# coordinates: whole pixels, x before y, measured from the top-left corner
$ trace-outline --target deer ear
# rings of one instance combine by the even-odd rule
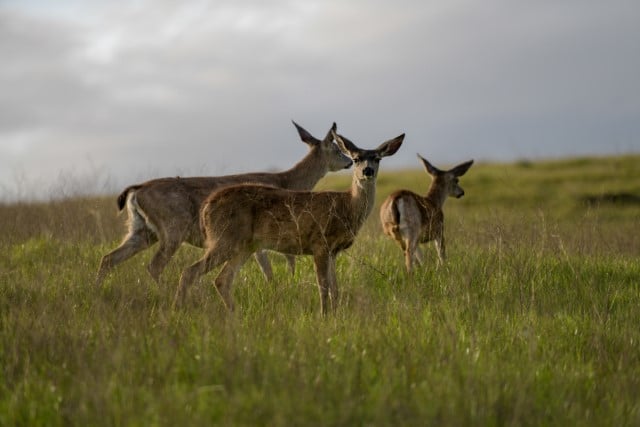
[[[341,151],[352,159],[356,157],[361,150],[353,143],[345,137],[338,134],[333,130],[331,130],[332,136],[336,142]]]
[[[294,121],[292,119],[292,122],[296,128],[302,141],[311,146],[317,145],[317,144],[321,142],[316,138],[312,136],[309,132],[300,126]]]
[[[455,167],[448,171],[452,173],[456,176],[461,176],[465,174],[472,165],[474,161],[470,160]]]
[[[333,134],[337,132],[337,126],[335,122],[333,122],[333,124],[329,131],[327,133],[324,139],[324,142],[332,142],[334,139]]]
[[[434,166],[428,161],[418,154],[417,155],[417,156],[423,165],[427,172],[429,174],[432,176],[436,176],[444,174],[442,173],[444,172]]]
[[[403,141],[406,134],[402,134],[397,137],[387,141],[380,145],[376,150],[381,157],[391,156],[396,153],[402,144]]]

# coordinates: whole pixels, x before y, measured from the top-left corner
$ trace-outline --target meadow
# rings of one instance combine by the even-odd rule
[[[213,273],[191,289],[185,308],[172,310],[171,305],[181,269],[199,258],[200,250],[186,246],[177,253],[158,286],[145,271],[153,251],[148,251],[117,267],[100,289],[92,284],[101,256],[116,247],[123,235],[125,215],[117,215],[115,196],[0,205],[0,426],[113,425],[169,426],[180,425],[377,425],[640,425],[640,155],[501,164],[476,163],[460,181],[467,196],[444,204],[448,258],[445,267],[436,269],[434,248],[424,247],[426,262],[410,278],[405,273],[401,250],[381,234],[376,208],[351,248],[339,256],[337,273],[342,299],[339,309],[326,318],[322,318],[311,258],[299,257],[295,274],[290,275],[283,257],[272,254],[276,283],[266,283],[253,259],[238,274],[233,291],[238,311],[229,315],[213,287]],[[423,194],[431,181],[416,161],[416,170],[389,171],[382,164],[378,182],[377,207],[392,190],[405,187]],[[318,188],[347,189],[351,178],[347,173],[326,177]]]

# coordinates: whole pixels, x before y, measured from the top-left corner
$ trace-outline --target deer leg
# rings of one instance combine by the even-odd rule
[[[398,228],[398,237],[397,239],[404,252],[405,260],[405,266],[408,274],[412,273],[414,260],[416,260],[416,252],[419,251],[419,229],[415,223],[404,220],[400,224]]]
[[[411,274],[413,262],[413,257],[409,250],[410,249],[406,249],[404,254],[405,256],[405,266],[407,273]]]
[[[285,257],[287,261],[289,268],[291,274],[294,275],[295,273],[295,268],[296,264],[295,257],[294,255],[286,254],[285,253]]]
[[[147,270],[156,283],[159,283],[161,274],[172,257],[179,248],[183,240],[169,240],[165,239],[160,242],[160,247],[148,265]]]
[[[266,280],[270,282],[273,281],[273,273],[271,265],[267,255],[267,251],[260,250],[262,251],[257,251],[254,255]],[[288,264],[291,275],[295,274],[295,256],[288,254],[284,254]]]
[[[415,248],[414,255],[414,259],[415,263],[419,265],[423,264],[423,256],[421,248],[419,243],[417,243]]]
[[[118,264],[132,257],[152,245],[157,241],[157,237],[147,229],[139,229],[128,235],[118,248],[102,257],[99,269],[97,273],[95,282],[96,286],[100,286],[109,272]]]
[[[442,234],[434,241],[438,257],[438,261],[437,265],[440,266],[444,265],[445,259],[446,259],[445,246],[445,242],[444,235]]]
[[[269,282],[273,282],[273,273],[270,261],[268,260],[267,252],[263,250],[260,250],[255,252],[254,256],[259,265],[262,272],[265,278]]]
[[[412,272],[414,259],[416,259],[417,254],[416,254],[419,250],[418,245],[418,241],[417,237],[414,237],[410,235],[405,238],[404,242],[405,252],[405,263],[406,269],[409,274]]]
[[[230,312],[234,312],[234,304],[231,292],[233,281],[238,271],[250,256],[248,253],[240,253],[226,262],[216,278],[214,283],[219,294],[223,300],[226,307]]]
[[[338,306],[339,300],[339,293],[337,284],[336,271],[336,255],[330,255],[328,262],[327,270],[329,282],[329,294],[331,306],[331,310],[336,310]]]
[[[330,283],[330,267],[331,263],[329,254],[324,253],[314,255],[314,264],[320,297],[321,307],[321,312],[324,317],[328,313],[328,303]]]
[[[225,257],[219,247],[214,247],[214,248],[207,250],[203,257],[198,261],[185,269],[181,275],[179,285],[174,298],[173,308],[175,308],[183,304],[186,297],[186,293],[189,286],[191,286],[196,279],[212,270],[214,268],[226,261],[229,257]]]

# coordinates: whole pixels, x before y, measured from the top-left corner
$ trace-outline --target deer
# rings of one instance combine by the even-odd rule
[[[473,159],[445,171],[438,169],[417,153],[417,157],[433,180],[426,195],[422,196],[406,189],[395,191],[384,200],[380,208],[380,220],[384,233],[398,243],[404,252],[406,272],[411,275],[414,262],[421,264],[423,259],[419,244],[434,241],[438,258],[437,267],[443,265],[445,261],[445,246],[443,205],[448,197],[461,198],[465,193],[459,183],[459,177],[465,174],[473,163]]]
[[[320,308],[323,316],[337,307],[339,298],[336,274],[336,256],[351,246],[374,205],[377,173],[381,159],[397,152],[404,138],[404,134],[383,143],[375,149],[367,150],[358,148],[354,143],[332,130],[332,135],[341,151],[354,161],[351,188],[346,191],[292,191],[265,185],[247,184],[229,187],[214,192],[203,204],[200,219],[205,239],[205,252],[202,258],[182,272],[174,300],[174,308],[183,306],[188,289],[197,279],[220,265],[223,266],[213,282],[225,306],[231,313],[235,310],[231,289],[235,275],[254,251],[268,249],[287,254],[313,256],[314,266],[320,297]]]
[[[106,276],[114,267],[158,242],[159,248],[148,265],[147,270],[155,282],[159,283],[161,274],[172,257],[182,244],[186,242],[196,247],[203,247],[204,239],[199,226],[199,214],[201,205],[211,192],[226,186],[249,182],[258,183],[294,190],[310,190],[330,171],[337,171],[350,168],[352,160],[344,155],[333,141],[332,132],[337,131],[335,122],[323,140],[318,139],[293,121],[300,138],[309,148],[308,153],[290,169],[281,172],[269,173],[249,173],[212,177],[171,177],[155,179],[139,184],[128,186],[117,198],[118,207],[121,212],[127,206],[128,216],[128,231],[121,244],[114,250],[102,258],[96,277],[96,285],[101,285]],[[269,282],[274,278],[267,255],[263,252],[256,252],[255,256],[265,277]],[[287,257],[292,273],[295,265],[292,255]]]

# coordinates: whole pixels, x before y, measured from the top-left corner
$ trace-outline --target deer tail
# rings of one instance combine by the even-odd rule
[[[125,207],[128,194],[131,191],[136,190],[142,186],[139,185],[133,185],[128,187],[119,195],[117,199],[117,203],[119,211],[122,211]]]

